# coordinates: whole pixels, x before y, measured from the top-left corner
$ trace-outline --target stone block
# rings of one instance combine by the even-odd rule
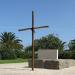
[[[42,60],[35,59],[34,62],[34,67],[37,68],[44,68],[44,61]],[[29,67],[32,67],[32,60],[29,60]]]
[[[56,49],[39,49],[38,52],[38,59],[41,60],[47,60],[45,59],[50,60],[58,60],[58,50]]]
[[[34,64],[35,69],[36,68],[40,68],[51,69],[61,69],[71,67],[71,66],[75,66],[75,60],[69,59],[65,59],[53,60],[43,60],[35,59]],[[32,60],[29,60],[28,64],[29,62],[29,67],[32,67]]]
[[[49,69],[59,69],[59,61],[50,60],[46,60],[44,64],[44,68]]]

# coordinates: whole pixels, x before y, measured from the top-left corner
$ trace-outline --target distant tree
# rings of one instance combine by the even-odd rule
[[[8,32],[3,32],[3,34],[2,32],[0,36],[1,46],[2,48],[15,49],[20,49],[24,46],[20,43],[22,41],[16,37],[15,34],[16,33]]]
[[[75,51],[75,39],[73,40],[71,40],[68,45],[68,46],[71,51]]]
[[[35,40],[35,44],[34,48],[35,46],[35,51],[37,51],[39,49],[58,49],[60,53],[61,52],[63,51],[65,42],[63,42],[56,36],[52,34],[50,34],[46,36],[39,39],[37,39]],[[25,51],[31,51],[32,50],[32,46],[30,46],[26,48]]]
[[[64,46],[65,42],[63,42],[56,36],[52,34],[50,34],[46,36],[41,38],[42,39],[36,40],[35,41],[35,46],[38,46],[39,48],[48,49],[56,49],[63,50],[64,48]]]
[[[16,57],[15,52],[17,49],[18,51],[23,48],[23,45],[21,44],[21,40],[16,37],[15,34],[16,33],[8,32],[3,32],[2,34],[1,32],[0,39],[0,52],[3,58],[15,58]]]

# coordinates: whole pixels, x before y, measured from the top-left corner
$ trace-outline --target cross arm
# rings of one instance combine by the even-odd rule
[[[34,27],[34,29],[39,29],[44,28],[48,28],[50,26],[41,26],[39,27]]]
[[[48,28],[50,26],[41,26],[39,27],[33,27],[33,29],[39,29],[44,28]],[[17,31],[21,31],[32,30],[32,28],[27,28],[23,29],[20,29]]]
[[[31,30],[33,28],[27,28],[23,29],[19,29],[18,31],[20,31]]]

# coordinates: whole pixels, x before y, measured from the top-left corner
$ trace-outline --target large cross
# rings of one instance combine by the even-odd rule
[[[31,28],[19,29],[19,31],[23,31],[30,30],[32,31],[32,70],[34,70],[34,52],[35,54],[34,49],[34,30],[37,29],[44,28],[48,28],[48,26],[46,26],[34,27],[34,11],[32,11],[32,27]]]

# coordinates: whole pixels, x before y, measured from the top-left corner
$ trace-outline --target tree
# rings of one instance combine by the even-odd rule
[[[73,51],[75,51],[75,39],[73,40],[71,40],[68,45],[69,49]]]
[[[46,36],[39,39],[37,39],[33,42],[35,42],[35,46],[33,47],[35,47],[35,51],[37,51],[39,49],[58,49],[60,53],[63,51],[65,42],[63,42],[56,36],[52,34],[50,34]],[[25,50],[25,51],[29,51],[28,52],[32,50],[32,46],[28,46]]]
[[[41,38],[42,39],[36,40],[35,41],[35,46],[40,47],[38,48],[49,49],[56,49],[63,50],[64,48],[64,46],[65,42],[63,42],[56,36],[52,34],[50,34],[46,36]]]
[[[15,58],[16,57],[15,52],[17,50],[19,50],[23,48],[23,45],[21,44],[21,40],[16,37],[15,34],[16,33],[8,32],[3,32],[2,34],[1,32],[0,39],[0,52],[3,58]]]

